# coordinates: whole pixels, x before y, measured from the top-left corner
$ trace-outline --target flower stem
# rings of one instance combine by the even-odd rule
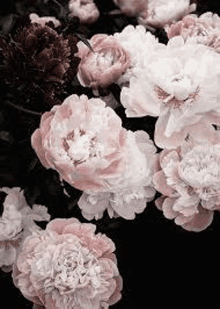
[[[35,111],[32,111],[23,107],[17,105],[7,100],[5,101],[4,102],[4,103],[19,110],[29,114],[37,116],[41,116],[43,114]]]

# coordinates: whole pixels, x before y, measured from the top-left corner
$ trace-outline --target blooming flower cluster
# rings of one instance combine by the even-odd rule
[[[129,83],[132,76],[138,75],[141,68],[146,66],[146,63],[149,55],[154,51],[161,48],[163,45],[158,42],[158,39],[149,32],[147,32],[143,26],[139,26],[135,27],[129,24],[121,33],[116,33],[111,36],[104,34],[97,34],[92,37],[89,42],[92,48],[92,50],[80,41],[77,45],[79,51],[76,55],[81,59],[78,68],[77,76],[82,86],[90,87],[95,90],[99,87],[105,88],[113,83],[117,83],[121,86]]]
[[[155,198],[155,209],[186,231],[199,232],[209,227],[213,220],[215,211],[220,210],[220,16],[209,11],[201,15],[191,13],[196,10],[196,5],[188,0],[113,0],[109,11],[101,12],[101,2],[90,0],[68,0],[64,6],[57,1],[38,0],[36,10],[28,9],[24,16],[4,18],[9,23],[2,27],[3,31],[0,37],[0,85],[4,86],[0,100],[0,160],[0,183],[0,267],[2,271],[11,272],[14,284],[28,300],[34,303],[34,309],[105,309],[121,300],[122,278],[118,270],[115,243],[102,232],[95,234],[97,222],[136,220]],[[16,148],[20,166],[10,178],[5,161],[13,155]],[[22,15],[22,5],[18,6],[18,13]],[[106,27],[105,20],[112,22],[110,27]],[[11,127],[15,121],[16,129]],[[160,34],[164,28],[162,40]]]

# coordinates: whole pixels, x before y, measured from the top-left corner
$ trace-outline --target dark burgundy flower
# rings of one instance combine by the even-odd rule
[[[49,23],[44,26],[36,23],[29,24],[18,28],[15,34],[4,37],[0,37],[0,70],[4,79],[4,83],[9,86],[9,91],[14,93],[18,99],[20,104],[35,110],[45,110],[45,99],[49,106],[57,104],[57,96],[62,90],[62,86],[67,78],[69,71],[73,76],[76,72],[77,61],[71,52],[76,52],[76,39],[74,36],[70,38],[64,38],[63,34],[58,34],[53,25],[53,23]]]

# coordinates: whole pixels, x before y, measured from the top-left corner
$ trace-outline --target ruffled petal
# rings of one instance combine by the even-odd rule
[[[189,231],[199,232],[204,230],[212,223],[213,219],[214,212],[203,208],[204,207],[199,207],[199,213],[194,216],[193,219],[186,223],[182,225],[183,228]]]
[[[187,131],[185,128],[179,132],[177,132],[173,133],[170,137],[165,136],[164,132],[165,132],[169,118],[170,114],[168,111],[165,115],[159,117],[155,125],[155,127],[154,140],[157,146],[163,149],[164,148],[168,148],[168,149],[172,148],[176,148],[178,146],[183,142],[187,135]]]
[[[82,211],[82,213],[85,217],[85,214],[89,216],[89,218],[94,218],[96,215],[101,214],[107,209],[109,204],[110,194],[108,193],[99,194],[95,195],[88,195],[90,194],[83,193],[78,202],[78,205]]]
[[[147,205],[147,201],[146,198],[140,199],[133,198],[130,202],[126,202],[121,199],[121,201],[116,203],[114,200],[114,199],[110,201],[112,207],[115,211],[118,214],[125,219],[130,220],[134,219],[136,213],[138,214],[143,212]]]
[[[162,170],[158,172],[153,176],[153,180],[155,188],[155,189],[161,193],[166,196],[172,196],[175,192],[172,187],[168,186],[167,183],[167,179],[163,171]]]
[[[162,210],[165,217],[169,219],[174,219],[178,214],[179,213],[173,210],[173,206],[176,201],[176,198],[172,198],[168,197],[167,199],[166,197],[162,205]]]

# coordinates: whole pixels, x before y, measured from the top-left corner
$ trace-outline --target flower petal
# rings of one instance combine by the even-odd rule
[[[179,213],[173,210],[173,206],[176,201],[176,198],[172,198],[168,197],[167,199],[166,197],[162,205],[162,210],[165,217],[169,219],[174,219],[178,214]]]
[[[154,140],[157,146],[163,149],[164,148],[169,148],[167,149],[174,148],[175,148],[180,145],[187,135],[187,131],[185,128],[179,132],[177,132],[173,133],[170,137],[165,136],[164,132],[165,132],[170,115],[170,112],[168,112],[164,115],[159,117],[155,125],[155,127]]]
[[[163,194],[163,195],[167,196],[171,196],[175,193],[173,188],[167,185],[167,180],[165,175],[163,171],[162,170],[153,175],[153,179],[154,185],[156,190]]]
[[[200,206],[199,209],[199,213],[194,216],[193,219],[186,223],[182,226],[183,228],[189,231],[199,232],[204,230],[212,223],[213,219],[214,212],[203,208],[203,207]]]

